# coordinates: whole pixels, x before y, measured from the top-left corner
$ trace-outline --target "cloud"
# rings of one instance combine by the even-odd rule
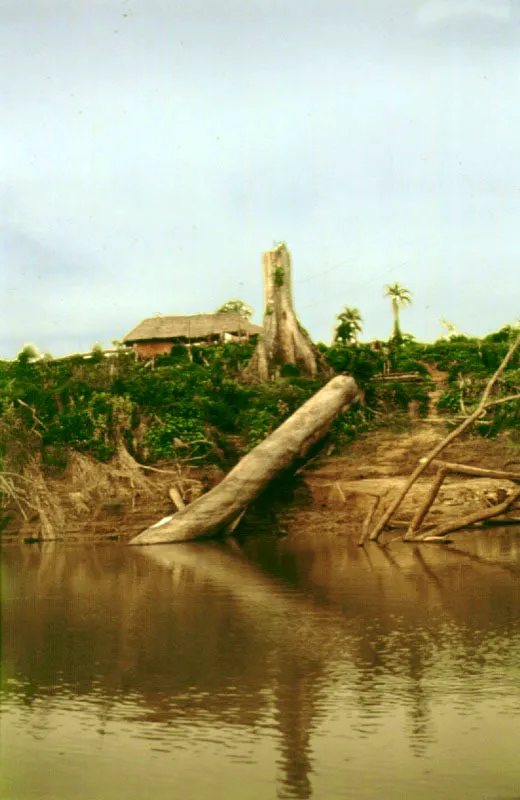
[[[396,280],[410,286],[418,300],[406,317],[417,336],[435,336],[440,315],[454,320],[463,331],[466,325],[497,326],[517,315],[514,280],[518,254],[517,218],[520,211],[520,166],[516,157],[520,125],[517,85],[520,28],[512,22],[514,4],[496,0],[382,0],[306,2],[304,15],[298,0],[213,0],[131,0],[132,14],[121,22],[122,0],[78,0],[59,11],[60,0],[27,0],[32,12],[3,13],[0,37],[6,68],[0,73],[0,109],[3,121],[0,166],[0,269],[6,279],[0,331],[0,353],[15,354],[27,339],[57,355],[118,337],[149,314],[210,311],[231,297],[240,296],[262,315],[260,254],[275,239],[286,239],[294,256],[296,305],[313,336],[329,338],[335,314],[345,302],[362,309],[368,337],[388,335],[391,318],[381,295],[381,285]],[[441,307],[447,296],[458,308]],[[438,308],[429,301],[438,292]]]
[[[417,11],[417,18],[420,24],[428,26],[462,18],[486,18],[501,21],[509,21],[512,15],[510,0],[430,0]]]

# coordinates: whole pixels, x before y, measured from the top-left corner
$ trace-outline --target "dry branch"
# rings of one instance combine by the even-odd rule
[[[177,511],[181,511],[186,508],[186,504],[181,494],[177,488],[174,486],[169,489],[169,495],[171,500]]]
[[[227,536],[231,536],[237,528],[242,520],[247,510],[247,506],[241,510],[241,511],[237,516],[228,526],[223,533]]]
[[[370,497],[372,501],[369,509],[364,521],[363,525],[361,538],[359,544],[362,545],[365,541],[370,531],[370,527],[372,523],[378,507],[381,500],[382,499],[380,495],[374,495]]]
[[[429,530],[427,534],[423,534],[417,537],[416,541],[424,541],[442,538],[447,534],[462,528],[466,528],[476,523],[498,516],[506,511],[520,496],[520,488],[516,488],[512,493],[504,502],[486,509],[477,511],[462,517],[455,518],[431,530]]]
[[[404,539],[406,541],[411,541],[415,538],[418,531],[428,512],[435,500],[447,474],[447,469],[441,466],[438,471],[434,482],[429,493],[424,502],[419,508],[413,518],[406,532]]]
[[[520,473],[474,467],[453,462],[447,462],[439,460],[435,460],[431,462],[433,466],[438,466],[450,473],[457,474],[464,474],[470,476],[509,480],[515,482],[520,482]]]

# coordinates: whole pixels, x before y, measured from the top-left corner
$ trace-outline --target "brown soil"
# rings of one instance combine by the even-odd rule
[[[436,364],[432,364],[427,362],[421,362],[427,370],[435,388],[429,392],[428,417],[432,420],[439,420],[438,402],[445,390],[448,380],[448,372],[441,371],[437,368]]]
[[[26,501],[22,505],[25,509],[25,518],[15,504],[8,511],[9,520],[3,532],[2,541],[63,539],[69,541],[116,539],[128,540],[161,518],[175,511],[169,491],[174,486],[187,504],[217,483],[224,475],[219,469],[210,467],[202,471],[190,465],[164,464],[150,469],[137,464],[124,449],[110,464],[104,464],[75,452],[62,476],[45,477],[37,463],[31,465],[24,473],[29,480]]]
[[[225,473],[215,467],[199,470],[192,466],[184,466],[181,471],[175,464],[164,464],[158,469],[143,469],[124,451],[108,466],[78,454],[74,455],[65,474],[46,480],[35,464],[30,492],[32,508],[25,520],[13,507],[11,518],[3,533],[3,541],[26,539],[64,539],[68,541],[113,538],[127,540],[174,511],[168,490],[175,485],[187,502],[218,483]],[[301,474],[301,478],[290,498],[284,492],[280,502],[260,501],[258,519],[273,523],[273,514],[278,516],[282,527],[292,534],[317,530],[334,535],[360,535],[363,522],[376,497],[381,498],[379,509],[400,489],[417,464],[446,434],[446,428],[439,419],[434,422],[414,422],[405,430],[382,429],[362,435],[341,454],[313,462]],[[513,485],[509,481],[451,475],[445,482],[428,518],[433,521],[448,511],[450,516],[491,504],[501,489],[511,489]],[[520,471],[520,447],[512,445],[507,437],[496,440],[487,440],[477,436],[467,436],[455,441],[442,455],[443,459],[473,466]],[[414,510],[429,488],[435,470],[431,467],[417,483],[396,516],[398,521],[410,520]],[[254,528],[253,519],[246,516],[241,530],[245,534]]]
[[[291,532],[303,523],[324,526],[333,534],[350,533],[360,536],[363,522],[374,503],[374,498],[379,498],[379,509],[385,506],[403,486],[420,458],[426,456],[447,433],[445,425],[417,422],[405,431],[380,430],[362,435],[342,455],[324,460],[304,473],[304,482],[310,501],[302,512],[305,517],[292,516]],[[510,490],[515,486],[510,481],[452,475],[447,477],[428,517],[428,522],[440,521],[441,517],[461,515],[498,502],[502,490]],[[506,439],[489,440],[476,436],[468,436],[454,441],[440,456],[444,460],[483,468],[520,472],[520,451]],[[431,486],[435,468],[429,468],[412,489],[395,517],[397,522],[408,522]],[[320,520],[311,518],[319,510]]]

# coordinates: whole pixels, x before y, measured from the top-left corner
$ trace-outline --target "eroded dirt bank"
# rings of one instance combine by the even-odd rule
[[[124,452],[110,467],[79,455],[74,456],[65,474],[42,483],[36,473],[29,491],[33,507],[25,520],[14,507],[2,538],[3,542],[54,538],[72,540],[118,538],[124,541],[175,510],[169,490],[176,486],[187,502],[218,483],[225,474],[216,467],[200,470],[193,466],[180,471],[173,465],[161,465],[160,469],[142,469]],[[380,497],[383,504],[401,488],[421,457],[426,455],[448,432],[442,423],[415,422],[405,430],[381,429],[362,435],[340,454],[320,457],[303,469],[293,482],[279,486],[262,498],[244,519],[239,534],[274,528],[290,534],[349,535],[358,537],[374,497]],[[444,514],[457,515],[493,504],[515,485],[505,480],[448,476],[428,517],[433,522]],[[475,435],[454,441],[442,454],[443,459],[471,466],[520,472],[520,449],[508,436],[491,441]],[[396,522],[408,520],[432,483],[433,467],[414,486],[396,517]],[[518,507],[509,516],[520,516]]]
[[[395,431],[384,429],[362,435],[341,455],[322,460],[304,471],[301,498],[308,497],[298,513],[293,507],[288,518],[288,532],[297,533],[299,527],[316,526],[333,534],[346,534],[359,535],[364,521],[376,497],[384,504],[402,488],[420,458],[426,456],[448,431],[442,423],[415,422],[408,431]],[[496,503],[516,485],[504,479],[470,478],[460,475],[447,476],[428,517],[428,521],[435,522],[446,516],[461,515]],[[520,448],[507,437],[491,440],[476,436],[467,436],[452,443],[439,457],[445,460],[475,467],[520,472]],[[418,505],[425,497],[431,486],[435,469],[430,467],[412,488],[395,517],[398,534],[399,522],[409,521]],[[510,511],[509,516],[520,516],[520,509]]]

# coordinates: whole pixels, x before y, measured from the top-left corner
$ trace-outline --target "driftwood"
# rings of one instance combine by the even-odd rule
[[[520,488],[516,488],[505,501],[489,508],[483,509],[461,517],[454,518],[440,525],[417,537],[415,541],[439,541],[447,534],[462,528],[466,528],[479,522],[498,516],[506,511],[520,496]]]
[[[501,470],[490,469],[474,467],[457,463],[438,460],[434,460],[432,464],[441,468],[453,474],[462,474],[475,477],[484,477],[488,478],[509,480],[515,482],[520,482],[520,473]]]
[[[520,399],[520,395],[514,395],[489,401],[490,394],[494,386],[513,357],[520,343],[520,336],[515,340],[502,362],[486,386],[477,408],[453,431],[440,442],[430,453],[426,458],[421,459],[402,490],[376,524],[370,536],[370,540],[376,541],[416,481],[444,449],[450,444],[490,407],[504,403],[511,400]],[[358,543],[362,546],[364,542],[362,540]]]
[[[436,498],[447,474],[461,474],[476,477],[482,477],[507,480],[520,483],[520,473],[516,473],[498,470],[479,468],[456,463],[437,460],[432,460],[432,465],[438,466],[437,476],[424,502],[419,508],[407,529],[404,539],[408,541],[418,540],[423,541],[432,540],[425,538],[426,534],[422,536],[418,536],[421,525]],[[484,514],[468,524],[463,521],[467,518],[462,516],[462,523],[458,526],[459,528],[499,515],[501,511],[491,514]],[[442,536],[437,527],[428,532],[428,536]],[[507,501],[507,507],[511,505],[511,501]],[[456,529],[450,528],[449,533]],[[498,505],[492,506],[495,510]],[[472,514],[468,518],[476,515]]]
[[[169,495],[171,500],[177,511],[180,511],[187,507],[182,496],[177,487],[174,486],[169,489]]]
[[[369,510],[366,516],[363,524],[361,541],[364,542],[368,536],[370,530],[370,526],[372,523],[382,498],[380,495],[371,495],[371,501]]]
[[[408,373],[388,373],[384,375],[374,376],[371,380],[375,383],[415,382],[425,382],[430,380],[429,376],[426,376],[418,372],[412,372]]]
[[[440,466],[430,492],[423,503],[416,512],[408,528],[404,538],[409,541],[413,540],[415,537],[430,508],[435,500],[445,478],[449,471],[444,466]]]
[[[238,463],[220,484],[175,515],[167,517],[141,533],[129,543],[139,545],[186,541],[212,536],[228,527],[278,474],[289,467],[297,458],[305,455],[311,445],[321,439],[336,416],[347,406],[356,400],[359,391],[353,379],[345,376],[336,376],[311,398],[277,429]]]

